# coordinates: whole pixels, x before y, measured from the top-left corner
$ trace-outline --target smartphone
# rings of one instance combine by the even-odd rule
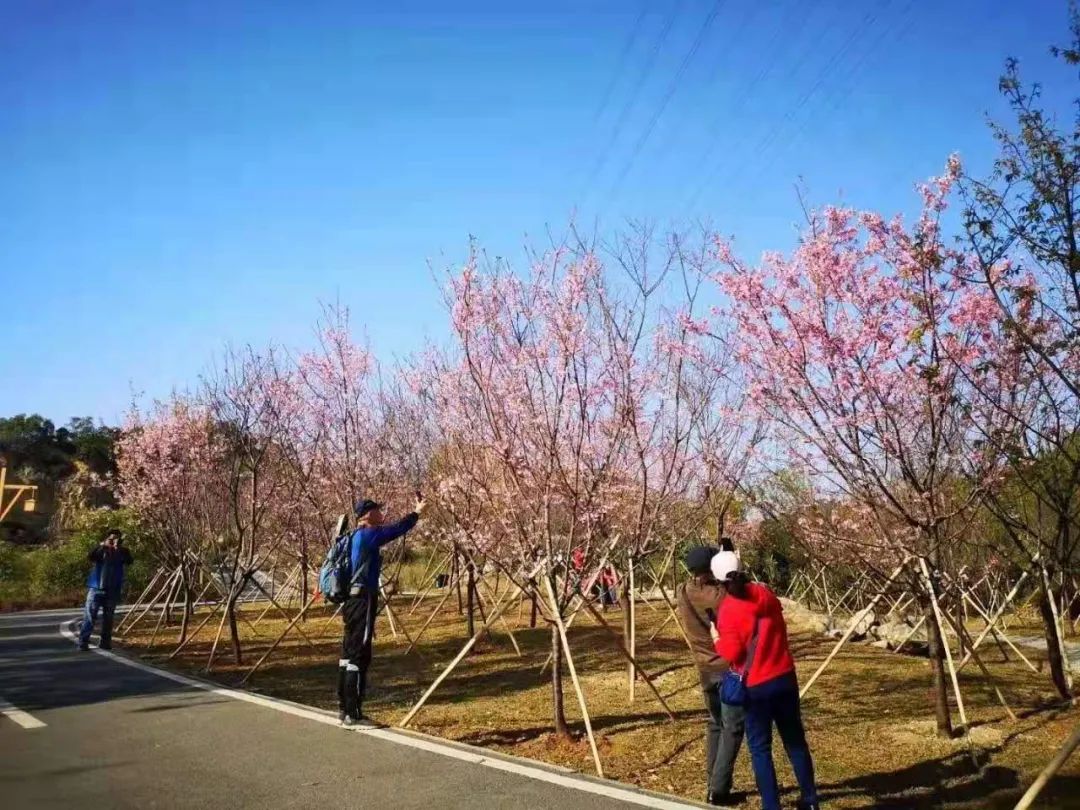
[[[716,615],[715,611],[711,608],[706,608],[705,612],[707,617],[710,622],[715,625],[716,621]]]

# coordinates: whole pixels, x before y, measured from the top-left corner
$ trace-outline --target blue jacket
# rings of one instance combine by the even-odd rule
[[[366,576],[361,583],[373,593],[378,593],[381,565],[381,547],[403,536],[415,526],[419,516],[415,513],[410,513],[396,523],[374,527],[364,526],[357,529],[352,535],[350,541],[350,558],[352,570],[356,571],[362,555],[366,555],[369,560]]]
[[[89,573],[87,584],[90,589],[105,591],[109,596],[118,597],[122,589],[124,577],[124,568],[132,563],[132,556],[128,548],[122,547],[115,549],[98,545],[88,553],[88,559],[95,564]]]

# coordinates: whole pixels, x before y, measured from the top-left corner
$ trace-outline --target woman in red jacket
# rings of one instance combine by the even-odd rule
[[[816,810],[819,806],[812,759],[801,718],[799,694],[793,659],[789,649],[786,624],[779,601],[769,589],[757,583],[750,583],[740,569],[739,558],[734,552],[722,551],[713,557],[711,566],[714,577],[725,586],[728,596],[719,603],[715,630],[713,634],[715,650],[737,672],[741,673],[746,686],[745,734],[763,810],[780,810],[779,790],[772,758],[772,725],[776,725],[802,793],[798,810]],[[757,637],[748,672],[743,671],[756,629]]]

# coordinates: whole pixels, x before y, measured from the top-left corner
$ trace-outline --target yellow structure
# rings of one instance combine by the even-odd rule
[[[4,520],[19,501],[23,499],[23,509],[27,512],[32,512],[36,509],[37,486],[20,484],[7,484],[7,465],[0,464],[0,523]]]

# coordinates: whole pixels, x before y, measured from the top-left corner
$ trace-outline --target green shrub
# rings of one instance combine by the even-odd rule
[[[99,543],[110,528],[118,528],[125,533],[125,543],[136,557],[126,574],[125,597],[134,597],[140,592],[153,573],[154,567],[147,551],[147,542],[135,515],[128,510],[97,509],[86,511],[76,516],[74,528],[58,543],[29,550],[6,542],[0,542],[0,609],[77,605],[83,598],[90,566],[87,556],[90,550]]]

